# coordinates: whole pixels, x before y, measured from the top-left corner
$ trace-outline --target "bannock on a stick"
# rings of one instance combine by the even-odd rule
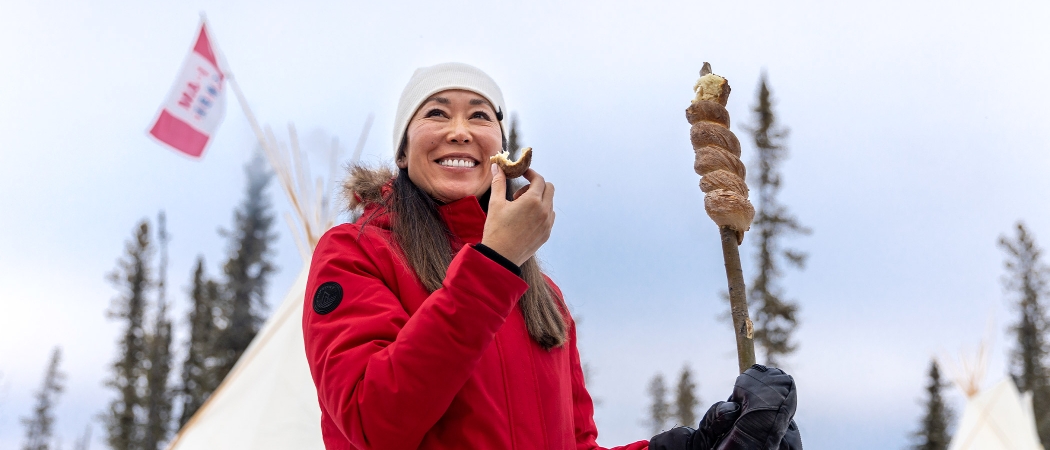
[[[520,155],[517,161],[512,161],[509,159],[510,155],[509,151],[500,152],[490,158],[490,162],[497,164],[504,173],[508,179],[520,177],[528,170],[532,160],[532,147],[525,147],[521,149]]]
[[[749,317],[745,287],[738,248],[754,217],[755,211],[748,199],[749,191],[745,181],[746,172],[744,164],[740,161],[741,150],[739,141],[729,129],[730,119],[726,106],[731,88],[726,79],[711,72],[710,63],[704,62],[701,75],[694,87],[695,97],[686,111],[686,117],[691,126],[690,137],[695,153],[694,170],[701,176],[700,187],[705,194],[704,204],[706,212],[719,228],[728,283],[732,317],[736,339],[739,369],[741,373],[755,364],[753,325]]]
[[[745,182],[746,170],[740,159],[741,151],[740,142],[728,127],[730,122],[729,114],[725,108],[731,89],[726,79],[710,72],[710,65],[705,63],[702,75],[694,86],[695,98],[686,110],[686,117],[691,126],[690,136],[695,153],[694,170],[702,177],[701,188],[705,194],[705,209],[710,218],[720,227],[728,226],[736,233],[738,244],[742,242],[745,233],[750,227],[755,211],[748,199],[748,189]]]

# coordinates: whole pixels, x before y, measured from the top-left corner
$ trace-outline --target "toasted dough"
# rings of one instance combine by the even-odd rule
[[[748,230],[756,212],[748,199],[737,193],[727,190],[719,189],[705,193],[705,209],[709,216],[719,227],[728,226],[737,233],[738,243],[742,243],[744,232]]]
[[[743,179],[734,173],[723,169],[719,169],[708,172],[704,175],[700,182],[701,190],[705,193],[720,189],[731,191],[741,195],[745,198],[748,198],[749,190]]]
[[[694,102],[705,101],[713,101],[718,103],[723,106],[726,106],[730,92],[730,88],[727,80],[719,75],[710,73],[700,77],[694,87],[696,95]]]
[[[714,146],[707,146],[695,150],[694,170],[701,176],[705,176],[709,173],[720,170],[724,170],[736,175],[742,184],[746,174],[746,168],[739,158],[724,149]]]
[[[511,161],[509,152],[500,152],[490,158],[490,162],[497,164],[505,174],[507,178],[514,178],[521,177],[529,168],[532,158],[532,147],[523,147],[521,151],[518,161]]]
[[[697,122],[692,125],[690,133],[691,142],[694,148],[700,148],[708,146],[716,146],[725,149],[735,156],[739,158],[741,154],[741,145],[738,139],[733,132],[723,126],[708,122]]]
[[[711,219],[720,227],[728,227],[736,232],[738,244],[742,242],[744,234],[749,228],[756,212],[748,199],[748,189],[745,181],[746,169],[740,159],[741,153],[740,142],[733,132],[729,130],[730,118],[725,106],[728,100],[730,89],[727,79],[710,72],[710,67],[706,62],[694,89],[696,96],[686,111],[686,118],[691,125],[690,136],[695,153],[694,169],[701,177],[700,186],[705,195],[705,209]]]
[[[728,112],[725,107],[718,103],[713,101],[693,101],[686,110],[686,116],[687,120],[691,125],[702,121],[715,123],[727,128],[730,128],[730,117]]]

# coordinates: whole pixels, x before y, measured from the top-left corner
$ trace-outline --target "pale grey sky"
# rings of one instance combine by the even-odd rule
[[[520,114],[524,143],[537,149],[535,167],[558,186],[558,223],[541,256],[580,317],[581,354],[593,366],[592,393],[603,401],[596,411],[601,444],[616,445],[648,437],[643,424],[646,382],[658,371],[671,378],[687,363],[696,371],[704,406],[729,395],[735,364],[731,332],[718,320],[725,281],[716,229],[704,214],[683,112],[702,61],[710,61],[734,86],[729,108],[748,163],[753,153],[745,135],[759,73],[768,72],[780,121],[791,130],[782,199],[814,233],[790,243],[812,254],[807,270],[787,272],[785,291],[801,303],[800,349],[787,367],[799,383],[799,423],[808,449],[899,449],[917,424],[929,358],[973,352],[988,329],[994,337],[987,382],[1003,378],[1010,340],[1003,332],[1013,316],[1000,285],[1002,257],[995,240],[1022,218],[1044,245],[1050,242],[1050,213],[1044,203],[1050,189],[1049,73],[1050,7],[1044,2],[552,2],[178,2],[174,3],[7,1],[0,8],[0,291],[0,449],[16,448],[51,347],[62,345],[70,383],[58,410],[58,428],[68,445],[114,395],[103,386],[120,326],[104,317],[115,290],[105,281],[137,221],[165,209],[172,238],[169,293],[183,322],[187,285],[195,255],[204,254],[214,274],[225,249],[216,229],[228,226],[243,189],[242,165],[249,157],[255,140],[231,95],[225,121],[202,162],[189,161],[151,142],[144,133],[191,44],[200,11],[207,12],[216,39],[260,120],[280,129],[291,120],[314,146],[334,136],[350,149],[368,113],[376,116],[364,160],[389,161],[392,114],[401,88],[416,67],[452,60],[481,66],[501,84],[510,110]],[[280,300],[302,264],[282,222],[271,302]],[[752,274],[750,238],[743,248],[746,276]],[[281,214],[289,209],[276,188],[271,192]],[[102,448],[102,429],[95,421],[96,448]]]

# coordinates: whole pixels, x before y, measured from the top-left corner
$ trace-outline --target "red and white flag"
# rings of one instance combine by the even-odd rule
[[[188,54],[169,94],[148,131],[149,135],[180,152],[195,158],[200,158],[213,135],[222,121],[225,111],[225,101],[224,88],[225,75],[220,67],[217,48],[210,37],[206,24],[202,21],[197,39],[192,49]]]

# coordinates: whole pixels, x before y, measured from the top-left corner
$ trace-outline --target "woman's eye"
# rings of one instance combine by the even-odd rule
[[[489,115],[486,112],[480,111],[474,113],[471,117],[472,118],[477,118],[487,120],[491,120]]]
[[[445,112],[439,109],[432,109],[427,112],[424,117],[446,117]]]

